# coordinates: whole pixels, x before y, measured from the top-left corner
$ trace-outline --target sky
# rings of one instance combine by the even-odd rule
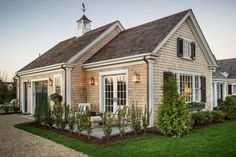
[[[4,71],[8,73],[9,78],[13,77],[16,71],[20,69],[54,46],[61,41],[69,38],[75,36],[76,32],[76,22],[82,15],[81,6],[82,0],[0,0],[0,71]],[[126,29],[132,27],[151,21],[188,9],[192,9],[203,32],[213,53],[217,59],[236,58],[236,48],[235,44],[236,28],[236,0],[159,0],[83,0],[87,9],[86,15],[92,22],[92,28],[96,28],[116,20],[119,20]]]

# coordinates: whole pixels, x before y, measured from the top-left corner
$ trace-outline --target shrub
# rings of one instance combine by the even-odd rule
[[[10,106],[8,105],[4,105],[3,108],[6,114],[7,113],[8,113],[10,109]]]
[[[70,130],[73,131],[74,130],[75,118],[75,114],[73,110],[70,110],[69,118],[68,123]]]
[[[196,112],[192,114],[193,125],[205,125],[211,123],[213,120],[213,114],[212,116],[211,112],[207,111],[198,111],[200,112]]]
[[[125,106],[122,108],[119,106],[116,112],[117,116],[116,125],[118,126],[120,133],[121,136],[123,136],[124,132],[125,134],[126,120],[126,111],[127,107]]]
[[[46,109],[47,105],[39,104],[40,105],[36,105],[35,114],[34,115],[36,124],[41,125],[44,121],[45,123],[46,117]]]
[[[50,95],[50,99],[56,104],[61,103],[62,99],[62,96],[60,94],[56,93]]]
[[[63,123],[63,113],[64,113],[62,105],[60,103],[56,103],[55,105],[54,103],[53,110],[53,115],[55,119],[55,123],[57,128],[60,128],[62,123]]]
[[[178,95],[176,82],[173,76],[169,76],[164,82],[164,87],[163,89],[164,93],[162,101],[157,111],[157,126],[160,132],[165,135],[170,136],[175,136],[179,137],[184,135],[190,132],[191,126],[191,119],[190,114],[188,110],[187,104],[185,102],[184,98]]]
[[[132,102],[131,111],[131,116],[132,128],[134,132],[135,133],[139,132],[141,129],[141,122],[142,120],[141,121],[142,115],[142,110],[141,108],[137,106],[137,101],[135,106],[134,102]]]
[[[151,113],[147,111],[147,109],[146,107],[142,116],[142,127],[144,131],[145,134],[146,132],[146,130],[149,124],[149,120],[150,116]]]
[[[80,124],[82,128],[82,129],[86,131],[89,137],[90,140],[90,135],[92,131],[92,127],[90,119],[91,119],[91,112],[89,111],[87,111],[80,114]]]
[[[213,117],[213,121],[216,122],[223,122],[224,118],[224,113],[220,110],[213,110],[211,113]]]
[[[226,101],[224,101],[221,103],[219,105],[220,110],[222,110],[224,112],[232,112],[230,111],[235,112],[236,110],[236,99],[232,96],[227,96],[225,100]]]
[[[77,112],[76,117],[75,123],[76,123],[79,134],[80,133],[84,130],[84,127],[82,126],[83,122],[82,123],[81,118],[82,112]]]
[[[104,112],[102,115],[103,127],[103,131],[106,138],[108,140],[112,132],[112,126],[113,118],[111,113],[109,112]]]

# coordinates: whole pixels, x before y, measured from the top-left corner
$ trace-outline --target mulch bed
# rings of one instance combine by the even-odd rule
[[[102,139],[90,136],[90,140],[89,137],[89,136],[81,134],[80,134],[66,130],[62,131],[62,130],[51,127],[40,125],[36,125],[38,124],[31,123],[31,126],[38,128],[43,129],[54,132],[58,134],[63,135],[77,139],[78,139],[87,143],[92,144],[103,145],[107,145],[120,141],[126,140],[133,139],[138,137],[151,136],[159,134],[156,130],[152,129],[146,129],[148,130],[144,133],[145,132],[141,131],[138,133],[134,134],[133,132],[127,133],[122,136],[118,135],[111,136],[108,140],[104,138],[105,139]]]
[[[51,127],[46,126],[42,125],[38,125],[34,123],[31,123],[30,125],[37,128],[43,129],[54,132],[58,134],[63,135],[77,139],[78,139],[87,143],[91,144],[104,145],[108,145],[116,142],[125,140],[134,139],[140,137],[150,136],[157,135],[162,135],[161,133],[154,129],[150,129],[150,128],[144,133],[143,131],[139,131],[141,132],[134,134],[136,133],[131,132],[127,133],[122,136],[118,135],[111,136],[108,140],[106,139],[102,139],[94,137],[91,136],[90,138],[86,135],[80,134],[66,130],[62,130]],[[224,122],[212,122],[212,123],[205,125],[200,125],[194,126],[193,125],[192,130],[195,130],[204,128],[222,123]]]

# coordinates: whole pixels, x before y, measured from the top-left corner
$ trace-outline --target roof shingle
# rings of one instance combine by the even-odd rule
[[[218,66],[219,64],[219,68],[216,70],[222,72],[227,72],[229,74],[227,78],[234,79],[236,79],[236,58],[233,58],[229,59],[217,60]]]
[[[60,63],[64,63],[66,62],[84,48],[90,43],[94,40],[100,35],[104,32],[117,21],[111,23],[98,28],[90,31],[86,33],[82,36],[77,38],[78,37],[73,37],[69,39],[63,41],[59,43],[55,46],[33,61],[18,71],[18,72],[42,67]]]
[[[129,56],[136,55],[144,53],[151,53],[155,48],[169,33],[178,23],[190,10],[185,10],[185,11],[166,17],[162,18],[158,20],[154,21],[135,27],[126,30],[122,32],[96,53],[85,62],[86,63],[90,63],[95,62],[112,59]]]

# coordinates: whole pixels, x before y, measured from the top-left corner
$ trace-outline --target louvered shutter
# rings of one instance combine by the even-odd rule
[[[206,77],[205,76],[201,76],[201,102],[206,102]]]
[[[228,85],[228,95],[232,95],[232,85]]]
[[[183,39],[181,38],[177,38],[177,56],[179,57],[183,57]]]
[[[196,58],[196,52],[195,43],[193,41],[191,44],[191,57],[194,61]]]

